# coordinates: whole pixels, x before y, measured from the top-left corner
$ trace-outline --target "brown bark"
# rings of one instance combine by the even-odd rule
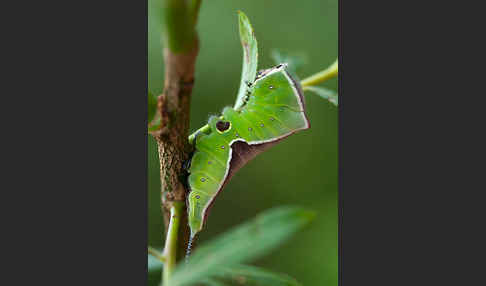
[[[166,233],[170,217],[170,209],[173,201],[182,201],[185,205],[187,192],[182,181],[184,174],[182,166],[184,161],[188,159],[191,148],[188,141],[190,106],[191,93],[194,83],[194,79],[195,63],[198,52],[198,42],[196,38],[190,50],[186,52],[175,53],[166,48],[164,50],[165,72],[165,81],[164,92],[158,98],[158,112],[161,117],[161,129],[152,133],[158,144],[158,149],[160,164],[160,172],[162,191],[161,195]],[[189,236],[189,230],[187,222],[187,215],[183,214],[179,236],[180,250],[185,249]],[[178,251],[178,258],[183,257],[184,251]]]

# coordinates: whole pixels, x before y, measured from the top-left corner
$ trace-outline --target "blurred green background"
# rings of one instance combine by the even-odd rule
[[[306,285],[337,285],[338,225],[337,180],[338,161],[337,118],[337,108],[314,94],[306,93],[307,114],[311,123],[311,128],[290,137],[256,158],[238,172],[217,199],[212,209],[205,229],[201,234],[199,243],[209,239],[269,208],[281,205],[299,205],[315,210],[318,214],[317,219],[306,229],[271,254],[252,264],[288,274]],[[298,70],[297,75],[302,79],[323,69],[335,61],[338,55],[338,0],[307,0],[295,1],[273,0],[203,0],[197,28],[200,41],[200,50],[197,62],[191,109],[191,132],[204,125],[210,114],[218,114],[224,106],[234,105],[240,80],[242,53],[238,33],[237,10],[242,10],[249,18],[254,28],[259,48],[259,69],[274,66],[271,56],[272,50],[305,55],[307,63]],[[161,248],[163,244],[163,223],[160,211],[160,183],[158,158],[155,141],[149,135],[148,158],[148,184],[149,216],[148,245]],[[160,0],[149,0],[149,11],[148,58],[149,62],[148,83],[150,91],[160,95],[163,89],[163,68]],[[326,82],[323,86],[337,91],[337,78]]]

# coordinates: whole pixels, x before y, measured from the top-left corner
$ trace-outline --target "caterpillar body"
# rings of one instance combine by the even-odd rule
[[[308,129],[310,125],[305,113],[305,107],[302,89],[298,81],[294,80],[287,70],[287,64],[281,64],[275,67],[259,72],[254,81],[248,84],[248,90],[244,105],[237,109],[225,107],[220,117],[212,116],[209,120],[210,131],[196,134],[195,150],[190,162],[188,181],[190,192],[187,197],[189,227],[191,231],[191,239],[201,230],[206,220],[210,208],[215,198],[235,172],[260,153],[287,137],[300,130]]]

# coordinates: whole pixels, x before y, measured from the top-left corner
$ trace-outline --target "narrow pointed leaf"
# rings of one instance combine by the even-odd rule
[[[160,283],[161,277],[161,273],[163,266],[162,262],[150,255],[148,255],[148,265],[147,282],[146,286],[152,286],[159,285]]]
[[[153,255],[148,255],[148,271],[151,272],[160,272],[163,266],[163,263],[157,259],[152,256]]]
[[[297,207],[280,207],[265,212],[252,220],[233,229],[211,241],[200,246],[189,259],[187,263],[183,263],[178,266],[171,279],[170,285],[174,286],[185,285],[192,283],[201,281],[221,272],[222,268],[248,261],[267,254],[281,244],[293,234],[311,221],[315,215],[313,212]]]
[[[247,82],[253,82],[256,76],[257,71],[258,57],[258,52],[257,43],[252,26],[247,17],[242,11],[238,11],[239,23],[239,28],[240,38],[243,49],[243,60],[241,80],[236,102],[234,108],[234,109],[238,109],[243,105],[244,101],[244,97],[248,88]]]
[[[233,285],[226,282],[222,281],[212,278],[208,278],[203,280],[202,281],[203,285],[210,286],[224,286]]]
[[[320,87],[310,86],[308,86],[303,89],[306,91],[311,91],[323,98],[327,100],[336,106],[338,106],[338,95],[335,91],[328,89]]]
[[[243,284],[245,285],[266,286],[300,286],[301,284],[294,279],[289,276],[285,274],[277,273],[261,268],[253,266],[245,265],[237,265],[233,266],[227,267],[222,268],[220,272],[214,276],[221,279],[225,281],[231,282],[227,285]]]

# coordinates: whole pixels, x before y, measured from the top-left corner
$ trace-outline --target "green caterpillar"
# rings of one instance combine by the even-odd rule
[[[275,67],[259,72],[253,82],[248,84],[247,94],[241,107],[234,109],[230,107],[225,107],[220,117],[212,116],[209,120],[210,131],[196,133],[195,150],[190,162],[188,181],[190,192],[187,198],[188,202],[188,219],[191,232],[191,241],[202,228],[207,217],[209,209],[215,198],[236,171],[257,155],[275,144],[280,140],[300,130],[308,129],[310,125],[306,116],[302,89],[299,82],[293,79],[287,70],[287,64],[281,64]]]

